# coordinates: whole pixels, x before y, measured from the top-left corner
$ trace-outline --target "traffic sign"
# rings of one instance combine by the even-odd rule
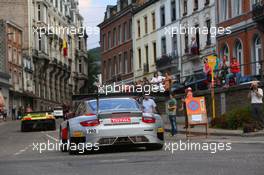
[[[208,64],[211,69],[214,70],[216,63],[217,57],[213,55],[211,55],[207,57],[208,61]]]
[[[188,137],[190,134],[190,126],[200,125],[204,125],[206,129],[205,131],[206,133],[206,137],[208,134],[208,123],[207,112],[206,108],[205,97],[191,97],[193,98],[188,98],[185,100],[187,112],[188,126],[186,129],[186,136]]]

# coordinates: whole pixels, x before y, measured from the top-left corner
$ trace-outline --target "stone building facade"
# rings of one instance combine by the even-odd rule
[[[7,46],[8,39],[7,39],[9,35],[7,28],[7,22],[3,20],[0,20],[0,95],[2,95],[5,101],[5,110],[6,108],[9,112],[9,92],[10,84],[9,82],[11,77],[8,71],[8,67],[7,54],[8,54],[7,49],[8,44]]]
[[[7,1],[1,2],[0,11],[0,17],[7,19],[11,19],[23,28],[23,74],[24,78],[23,87],[26,102],[24,102],[24,106],[30,104],[34,110],[46,110],[57,105],[70,102],[72,94],[79,93],[87,79],[88,68],[87,64],[86,43],[87,36],[83,27],[83,19],[78,10],[78,0],[22,0],[18,1],[11,0]],[[65,32],[62,28],[66,29],[77,28],[78,33]],[[17,9],[15,11],[10,9]]]
[[[150,1],[141,6],[137,9],[134,12],[132,20],[133,26],[133,53],[134,57],[133,61],[134,69],[134,77],[135,81],[142,80],[144,77],[151,78],[156,70],[157,50],[157,13],[157,0],[153,1]]]

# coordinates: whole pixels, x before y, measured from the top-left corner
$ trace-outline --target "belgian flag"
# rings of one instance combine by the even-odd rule
[[[64,39],[63,44],[63,56],[66,57],[68,56],[68,46],[67,41],[68,40]]]

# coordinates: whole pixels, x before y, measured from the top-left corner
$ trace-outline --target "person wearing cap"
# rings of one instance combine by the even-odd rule
[[[262,107],[263,109],[263,91],[262,89],[258,87],[258,81],[254,81],[251,85],[250,87],[250,91],[248,95],[251,98],[252,114],[255,120],[259,122],[260,127],[263,129],[264,127],[264,121]]]
[[[183,111],[183,112],[185,116],[185,125],[184,129],[188,127],[188,120],[187,113],[185,105],[186,99],[193,98],[193,94],[192,89],[193,88],[189,87],[185,90],[186,96],[186,97],[182,99],[182,105],[180,110],[178,111]],[[193,126],[190,127],[193,128]]]

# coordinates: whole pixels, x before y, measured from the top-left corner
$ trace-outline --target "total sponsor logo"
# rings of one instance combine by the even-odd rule
[[[131,122],[131,118],[129,117],[124,117],[120,118],[112,118],[111,121],[113,123],[130,123]]]

